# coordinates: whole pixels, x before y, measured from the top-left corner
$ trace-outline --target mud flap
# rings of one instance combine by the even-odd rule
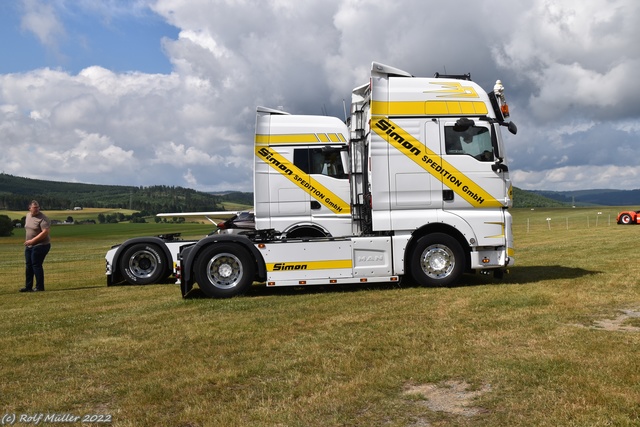
[[[184,298],[186,298],[193,288],[193,284],[192,283],[188,283],[184,281],[181,281],[180,286],[183,299]]]

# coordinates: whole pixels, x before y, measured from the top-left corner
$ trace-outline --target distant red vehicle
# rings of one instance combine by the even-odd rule
[[[640,211],[623,211],[618,214],[617,219],[617,223],[625,225],[630,224],[640,224]]]

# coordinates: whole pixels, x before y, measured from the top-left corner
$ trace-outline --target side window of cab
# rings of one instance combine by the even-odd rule
[[[294,165],[307,174],[319,174],[340,179],[345,179],[349,177],[345,172],[340,153],[340,149],[326,148],[296,148],[294,151]]]

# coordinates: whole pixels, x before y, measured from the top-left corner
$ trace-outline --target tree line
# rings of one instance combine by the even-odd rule
[[[552,207],[566,207],[570,204],[555,200],[527,191],[514,187],[513,202],[513,208],[529,208]]]
[[[89,184],[57,182],[18,177],[2,173],[0,177],[0,210],[26,210],[31,200],[38,200],[42,208],[46,210],[57,210],[72,209],[76,207],[93,208],[127,209],[145,212],[151,216],[161,212],[181,212],[222,210],[221,197],[211,194],[177,186],[166,186],[162,185],[145,187],[98,185]]]

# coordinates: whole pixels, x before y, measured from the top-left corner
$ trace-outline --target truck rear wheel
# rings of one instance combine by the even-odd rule
[[[448,286],[458,281],[464,271],[465,257],[464,252],[459,242],[454,238],[446,234],[440,233],[435,233],[419,238],[410,257],[410,271],[415,281],[422,286]]]
[[[131,246],[124,252],[120,264],[120,271],[124,279],[129,283],[143,285],[159,282],[168,276],[168,271],[167,261],[161,248],[154,244],[139,243]]]
[[[255,272],[255,263],[246,250],[235,244],[214,244],[204,249],[195,262],[195,278],[200,288],[207,296],[217,298],[227,298],[242,294],[252,285]]]

